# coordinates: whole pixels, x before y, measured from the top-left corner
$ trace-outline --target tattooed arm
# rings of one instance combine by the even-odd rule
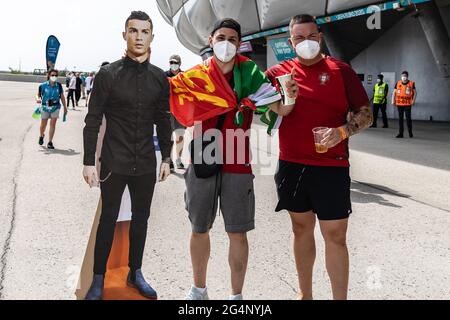
[[[327,133],[322,143],[325,143],[328,148],[332,148],[344,140],[349,138],[349,137],[359,133],[369,127],[373,121],[373,116],[370,107],[370,102],[366,92],[359,78],[354,70],[347,64],[337,61],[344,81],[347,99],[350,111],[347,117],[347,123],[339,128],[330,129]]]
[[[369,106],[363,106],[357,110],[351,111],[347,123],[344,127],[348,135],[346,136],[348,137],[352,136],[366,129],[373,124],[373,114]]]
[[[324,139],[322,140],[322,144],[330,148],[334,147],[342,141],[349,138],[349,137],[359,133],[367,128],[371,125],[373,121],[373,117],[372,112],[369,106],[367,105],[361,107],[350,112],[347,118],[347,123],[339,128],[332,128],[324,135]]]

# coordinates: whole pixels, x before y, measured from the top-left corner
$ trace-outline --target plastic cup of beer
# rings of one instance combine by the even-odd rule
[[[291,105],[295,104],[296,99],[292,98],[289,98],[287,92],[287,82],[291,81],[292,79],[292,74],[285,74],[287,75],[280,76],[276,78],[277,82],[278,83],[283,97],[283,101],[284,105]]]
[[[312,130],[313,132],[314,137],[315,147],[317,153],[326,153],[328,150],[328,148],[321,143],[323,139],[325,134],[329,129],[330,128],[324,127],[317,127]]]

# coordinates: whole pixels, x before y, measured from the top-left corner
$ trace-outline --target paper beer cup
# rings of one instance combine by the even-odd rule
[[[286,84],[287,82],[292,80],[292,75],[290,74],[285,74],[287,75],[280,76],[276,78],[280,88],[282,97],[283,97],[283,101],[284,105],[291,105],[295,104],[296,99],[290,98],[288,97],[287,92],[287,88]]]

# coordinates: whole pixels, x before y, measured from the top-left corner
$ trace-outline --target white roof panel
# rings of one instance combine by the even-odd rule
[[[233,18],[241,23],[243,36],[282,26],[287,25],[290,18],[294,15],[303,13],[318,16],[330,15],[338,12],[381,2],[372,0],[257,0],[156,0],[161,13],[166,20],[173,25],[180,40],[188,49],[198,54],[207,44],[208,37],[215,21],[226,17]]]

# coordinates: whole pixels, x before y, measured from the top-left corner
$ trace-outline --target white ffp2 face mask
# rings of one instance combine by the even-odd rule
[[[406,76],[402,76],[402,80],[404,83],[408,81],[408,78]]]
[[[213,50],[216,57],[222,62],[226,63],[232,60],[236,55],[237,51],[237,47],[230,42],[226,40],[224,41],[218,42],[213,46]]]
[[[55,76],[51,76],[50,79],[51,82],[56,82],[57,81],[57,77]]]
[[[172,71],[175,71],[179,70],[180,66],[179,64],[172,64],[171,63],[170,68]]]
[[[311,40],[304,40],[296,45],[296,51],[297,55],[306,60],[310,60],[315,58],[320,52],[320,46],[319,42]]]

